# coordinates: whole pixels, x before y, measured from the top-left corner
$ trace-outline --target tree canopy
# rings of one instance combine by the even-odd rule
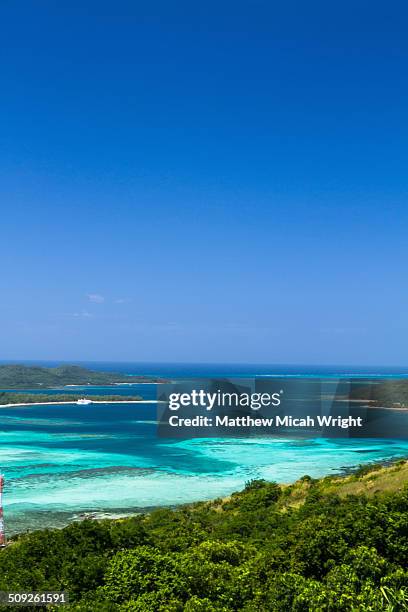
[[[67,591],[71,603],[64,609],[81,611],[200,612],[349,611],[360,610],[389,612],[408,609],[408,487],[372,494],[373,476],[364,472],[348,478],[346,486],[363,486],[363,492],[349,495],[339,479],[313,480],[307,476],[288,488],[260,480],[248,482],[243,491],[209,503],[199,503],[177,509],[158,509],[149,514],[114,520],[76,522],[61,530],[43,530],[20,536],[0,553],[0,590]],[[398,467],[388,468],[391,475],[401,473]],[[387,478],[387,470],[381,468],[382,478]]]

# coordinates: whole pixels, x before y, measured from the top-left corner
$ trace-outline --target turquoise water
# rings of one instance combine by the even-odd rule
[[[71,405],[0,408],[0,465],[6,479],[4,505],[7,533],[47,526],[59,526],[82,517],[84,513],[94,513],[98,516],[118,516],[162,505],[172,505],[224,496],[240,488],[251,478],[264,478],[281,482],[290,482],[305,474],[315,477],[346,470],[361,463],[387,460],[408,455],[408,441],[400,440],[316,439],[312,440],[259,438],[241,439],[169,440],[156,437],[156,404],[102,404],[87,406]],[[155,397],[155,388],[152,384],[116,389],[124,394],[141,393],[147,399]],[[95,393],[112,393],[112,388],[92,388]]]

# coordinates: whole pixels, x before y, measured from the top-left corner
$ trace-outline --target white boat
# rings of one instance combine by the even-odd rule
[[[87,405],[92,403],[92,400],[84,398],[82,398],[77,400],[77,404],[82,405]]]

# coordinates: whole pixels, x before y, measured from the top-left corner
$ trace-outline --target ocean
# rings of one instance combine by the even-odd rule
[[[156,404],[136,404],[118,404],[38,406],[0,409],[0,468],[5,477],[4,511],[7,534],[46,527],[58,527],[88,515],[99,517],[117,516],[146,511],[159,506],[175,506],[179,504],[225,496],[243,487],[246,481],[257,477],[280,482],[290,482],[306,474],[315,477],[346,471],[363,463],[387,461],[408,455],[408,440],[335,439],[230,438],[179,440],[165,439],[156,437]],[[85,363],[81,365],[95,369],[120,371],[127,374],[155,375],[173,379],[191,377],[223,376],[227,377],[260,376],[407,377],[408,368],[381,368],[277,366],[150,364]],[[156,386],[149,383],[115,388],[115,393],[142,395],[147,400],[156,398]],[[112,394],[112,387],[87,387],[87,393]],[[40,365],[58,365],[51,361]]]

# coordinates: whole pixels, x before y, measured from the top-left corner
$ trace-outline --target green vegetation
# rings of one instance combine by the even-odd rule
[[[84,393],[80,394],[72,393],[68,394],[44,393],[38,393],[32,394],[26,393],[4,392],[0,392],[0,405],[11,404],[39,403],[56,402],[75,402],[79,399],[84,398],[96,401],[110,402],[111,401],[118,402],[141,401],[143,398],[137,395],[132,396],[114,395],[92,395]]]
[[[244,490],[225,499],[183,507],[177,510],[165,509],[123,520],[87,521],[73,524],[61,530],[44,530],[21,536],[0,553],[0,590],[67,590],[72,603],[64,609],[86,612],[104,611],[137,612],[228,612],[241,610],[247,612],[368,611],[372,612],[408,610],[408,463],[401,462],[389,468],[378,467],[342,478],[332,476],[317,481],[307,476],[291,486],[281,486],[263,481],[249,481]],[[351,494],[356,485],[359,494]]]
[[[158,378],[142,376],[127,376],[122,373],[93,371],[82,367],[71,365],[49,368],[35,366],[15,365],[0,365],[0,389],[24,389],[36,388],[40,386],[45,388],[69,385],[109,385],[117,383],[142,382],[160,382]]]
[[[373,406],[392,407],[404,407],[408,408],[408,379],[399,379],[397,380],[390,380],[379,383],[364,384],[360,386],[356,386],[351,390],[350,397],[352,399],[361,399],[369,401]]]

